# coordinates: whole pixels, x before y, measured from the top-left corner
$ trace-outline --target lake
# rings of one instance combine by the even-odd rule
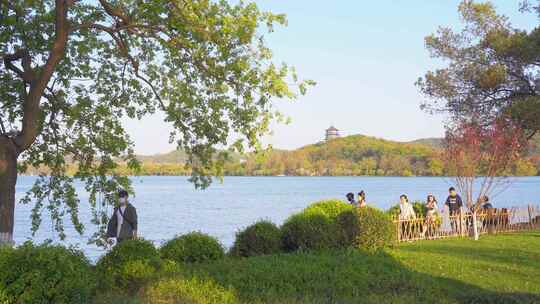
[[[234,241],[235,232],[259,219],[269,219],[280,225],[292,213],[299,211],[312,202],[323,199],[334,198],[344,199],[346,192],[358,193],[361,189],[366,191],[368,204],[385,209],[399,201],[399,196],[404,193],[408,195],[411,201],[424,200],[428,193],[433,193],[441,204],[446,197],[451,180],[446,178],[434,177],[226,177],[222,184],[216,182],[207,190],[196,190],[186,177],[132,177],[136,195],[130,199],[137,209],[139,217],[139,235],[154,242],[158,245],[176,235],[192,231],[201,231],[217,237],[228,248]],[[521,177],[515,179],[507,190],[496,197],[492,197],[492,202],[495,207],[508,207],[540,203],[540,177]],[[93,226],[89,223],[90,215],[88,206],[85,202],[87,196],[79,185],[81,220],[86,224],[87,232],[81,237],[75,232],[66,218],[66,227],[69,243],[78,245],[93,261],[103,254],[104,250],[86,244],[87,237],[92,234]],[[14,237],[17,245],[30,237],[30,211],[32,206],[17,204],[16,208]],[[43,223],[34,240],[39,241],[47,239],[59,240],[52,231],[51,222],[44,216]],[[16,197],[20,198],[33,184],[35,177],[21,176],[18,180]]]

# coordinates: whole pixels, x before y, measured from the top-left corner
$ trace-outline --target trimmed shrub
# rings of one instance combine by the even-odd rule
[[[342,213],[338,216],[337,221],[338,228],[339,232],[339,236],[338,240],[341,247],[348,247],[355,246],[355,242],[360,234],[360,228],[358,211],[353,209]]]
[[[180,263],[194,263],[220,259],[225,256],[224,248],[223,247],[216,238],[199,232],[193,232],[175,238],[170,240],[161,247],[160,251],[162,259],[168,259]]]
[[[273,222],[262,220],[249,226],[236,234],[236,239],[234,244],[230,251],[231,255],[244,257],[273,254],[280,252],[282,247],[281,236],[281,230]]]
[[[90,303],[95,286],[95,279],[92,272],[90,262],[81,251],[47,243],[37,246],[27,242],[15,249],[6,247],[0,248],[0,303]]]
[[[300,214],[296,214],[287,219],[282,228],[282,239],[283,245],[286,251],[305,250],[316,250],[337,247],[338,243],[338,231],[336,223],[326,216],[325,215],[312,213],[311,214],[301,213]]]
[[[372,207],[366,207],[344,212],[338,218],[338,225],[340,228],[341,238],[340,236],[341,244],[357,247],[370,251],[377,250],[392,246],[396,239],[395,228],[389,216],[380,210]]]
[[[171,278],[163,280],[151,285],[143,290],[141,295],[142,303],[147,304],[175,303],[190,304],[235,304],[239,302],[234,293],[230,290],[224,288],[211,281],[204,281],[196,279],[185,279]]]
[[[160,268],[161,262],[158,251],[150,241],[139,239],[127,240],[118,244],[98,261],[96,267],[99,279],[99,284],[104,291],[109,289],[123,291],[129,294],[133,294],[142,286],[154,277]]]
[[[302,213],[309,214],[320,214],[328,217],[331,221],[335,221],[340,213],[349,210],[351,210],[355,207],[350,204],[344,202],[340,200],[332,199],[334,200],[325,200],[314,203],[304,209]]]

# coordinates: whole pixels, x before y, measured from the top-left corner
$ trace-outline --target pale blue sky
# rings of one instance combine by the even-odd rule
[[[346,135],[362,134],[394,140],[405,141],[426,137],[442,136],[444,128],[444,117],[430,115],[418,109],[422,98],[414,84],[417,78],[436,66],[437,62],[430,58],[424,47],[424,37],[434,32],[441,25],[457,28],[461,26],[457,10],[460,1],[446,0],[382,0],[376,1],[340,0],[333,1],[311,0],[261,0],[256,1],[262,9],[287,14],[289,27],[279,27],[268,38],[268,44],[274,51],[276,62],[285,62],[295,66],[301,77],[315,80],[317,84],[307,95],[294,102],[276,101],[277,108],[293,119],[290,125],[272,125],[274,134],[264,139],[264,143],[271,144],[276,148],[291,149],[319,141],[323,137],[325,129],[332,123]],[[149,154],[169,151],[175,148],[168,143],[168,126],[161,122],[161,118],[157,115],[142,122],[128,122],[127,128],[136,144],[136,153]],[[530,29],[539,23],[535,15],[518,13],[519,1],[499,0],[493,2],[499,12],[508,16],[515,27]]]

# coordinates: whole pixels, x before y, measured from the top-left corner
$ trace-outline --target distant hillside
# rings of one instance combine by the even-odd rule
[[[408,142],[409,143],[413,144],[417,144],[424,145],[436,148],[442,148],[443,146],[443,138],[423,138],[425,139],[420,139]]]
[[[148,155],[137,155],[138,160],[144,163],[146,162],[160,164],[182,164],[187,163],[188,157],[185,151],[179,150],[175,150],[170,152],[162,154]],[[230,155],[232,161],[237,161],[240,159],[240,155],[232,153]]]
[[[137,155],[137,159],[142,162],[163,163],[185,163],[187,160],[187,156],[185,152],[179,150],[175,150],[168,153],[151,155],[150,156],[146,155]]]
[[[355,176],[369,175],[386,176],[437,176],[445,174],[444,165],[440,158],[441,138],[429,138],[406,142],[391,141],[362,135],[354,135],[305,146],[295,150],[272,150],[259,154],[250,154],[244,157],[237,155],[232,155],[231,161],[226,164],[225,175],[240,175],[253,176],[264,175]],[[138,156],[143,164],[141,174],[146,175],[158,174],[177,175],[189,174],[189,170],[184,165],[188,156],[182,151],[174,151],[169,153],[150,156]],[[531,157],[522,162],[515,170],[515,175],[536,175],[540,168],[540,157]],[[538,144],[534,145],[536,155],[540,155],[540,138],[537,138]]]
[[[328,175],[392,175],[401,176],[424,175],[442,175],[442,164],[437,158],[437,149],[421,144],[396,142],[362,135],[354,135],[306,146],[292,151],[271,151],[262,156],[257,157],[253,156],[248,158],[247,161],[238,166],[232,166],[228,169],[233,173],[239,175],[315,175],[319,176]]]
[[[420,139],[408,142],[414,144],[419,144],[428,146],[436,148],[442,148],[443,146],[443,138],[427,138],[423,139]],[[540,135],[536,135],[530,142],[529,155],[532,156],[539,156],[540,154]]]
[[[440,156],[442,144],[442,138],[431,138],[421,139],[409,142],[399,142],[361,135],[354,135],[305,146],[295,150],[270,150],[262,153],[245,155],[231,154],[230,160],[225,164],[224,175],[255,176],[273,176],[277,175],[304,176],[440,176],[445,174],[445,168]],[[142,163],[139,171],[135,172],[128,168],[126,164],[122,163],[115,169],[116,173],[123,175],[191,175],[191,169],[185,165],[187,161],[186,152],[177,150],[167,153],[147,156],[143,155],[136,156]],[[540,135],[531,141],[530,155],[518,162],[510,174],[519,175],[538,175],[540,171]],[[29,168],[27,174],[36,174],[48,171],[45,169]],[[77,168],[71,164],[68,173],[73,174]]]

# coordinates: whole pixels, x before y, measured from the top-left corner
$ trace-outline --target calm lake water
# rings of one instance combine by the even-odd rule
[[[424,199],[428,193],[434,193],[440,202],[444,201],[451,180],[437,177],[226,177],[223,184],[215,183],[207,190],[195,190],[186,177],[155,177],[136,177],[132,179],[137,194],[131,200],[138,210],[140,236],[153,241],[158,245],[176,235],[192,231],[201,231],[217,237],[227,248],[233,243],[235,232],[259,219],[269,219],[278,224],[282,223],[289,215],[302,209],[312,202],[323,199],[344,197],[347,192],[358,193],[361,189],[367,192],[367,200],[370,205],[385,209],[399,201],[399,194],[406,193],[411,201]],[[540,203],[540,177],[516,178],[506,191],[491,199],[495,207],[507,207]],[[92,234],[93,227],[89,222],[90,216],[86,195],[80,186],[79,194],[81,199],[80,213],[87,230],[82,237],[76,234],[66,218],[66,224],[69,244],[77,244],[94,261],[105,251],[86,244],[87,237]],[[15,220],[15,240],[18,244],[30,238],[30,206],[17,204]],[[41,228],[34,240],[39,241],[47,239],[59,240],[52,231],[51,223],[45,215]],[[33,185],[34,177],[23,176],[18,179],[17,192],[18,199]]]

